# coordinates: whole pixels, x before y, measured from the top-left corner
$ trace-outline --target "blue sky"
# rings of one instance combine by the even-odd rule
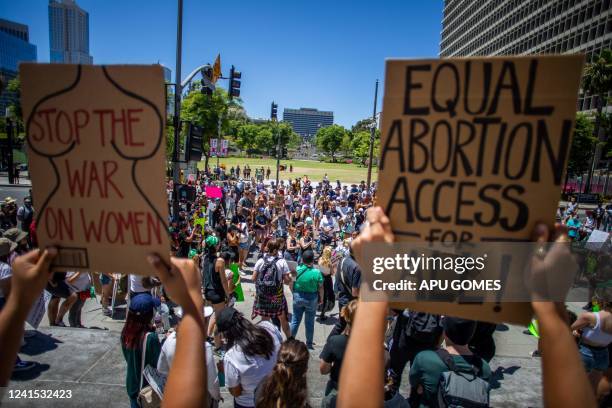
[[[182,77],[201,64],[214,61],[217,53],[221,53],[224,76],[228,74],[231,63],[243,73],[241,95],[250,117],[264,118],[269,116],[270,102],[274,99],[279,105],[279,117],[283,108],[311,107],[334,111],[336,123],[349,127],[358,120],[371,115],[375,79],[384,79],[384,60],[388,57],[434,57],[438,55],[443,5],[442,0],[326,0],[236,0],[232,1],[184,0]],[[90,14],[90,51],[96,64],[129,63],[161,63],[171,68],[174,76],[176,33],[176,0],[77,0],[78,4]],[[0,0],[0,17],[30,25],[30,42],[38,46],[38,61],[49,61],[48,14],[48,0]],[[379,110],[383,98],[379,96]]]

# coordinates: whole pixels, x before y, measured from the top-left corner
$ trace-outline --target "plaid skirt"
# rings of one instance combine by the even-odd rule
[[[288,311],[287,302],[283,290],[283,286],[281,283],[276,293],[270,294],[263,294],[259,291],[257,291],[252,314],[252,319],[258,316],[269,318],[277,317],[283,314],[287,315]]]

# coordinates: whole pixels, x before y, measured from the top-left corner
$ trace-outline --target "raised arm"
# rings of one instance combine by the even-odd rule
[[[578,351],[574,338],[567,323],[567,314],[563,303],[556,303],[548,301],[533,301],[532,305],[537,318],[540,334],[540,346],[542,358],[543,391],[544,405],[552,407],[564,406],[597,407],[596,400]],[[564,227],[557,225],[555,233],[557,243],[549,250],[543,260],[535,256],[532,265],[533,278],[537,279],[546,276],[555,276],[568,270],[567,266],[563,267],[559,266],[570,262],[574,262],[570,254],[567,235]],[[537,242],[545,242],[549,241],[550,233],[545,225],[537,225],[535,232],[535,237]]]
[[[339,382],[338,407],[371,407],[382,406],[384,399],[384,361],[383,346],[388,302],[370,302],[360,301],[352,327],[346,352],[343,359],[343,365]],[[364,246],[372,242],[393,242],[394,238],[389,220],[383,213],[381,208],[373,207],[368,212],[368,222],[360,235],[352,244],[358,263],[364,266],[361,256]],[[364,384],[369,384],[365,388]]]
[[[8,384],[16,359],[17,353],[20,347],[24,329],[24,322],[32,306],[43,290],[50,276],[49,267],[57,252],[56,248],[51,248],[44,250],[33,250],[22,256],[16,258],[13,264],[11,291],[6,304],[0,314],[0,387],[4,387]]]
[[[178,327],[176,351],[165,387],[162,405],[166,407],[201,407],[205,405],[207,390],[207,375],[205,349],[205,329],[203,319],[203,302],[201,294],[201,279],[193,261],[173,258],[171,267],[166,266],[158,256],[149,256],[149,261],[155,269],[170,298],[181,306],[183,310],[183,317]]]

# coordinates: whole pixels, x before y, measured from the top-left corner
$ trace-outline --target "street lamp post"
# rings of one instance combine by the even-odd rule
[[[368,169],[367,178],[367,186],[369,190],[371,183],[372,164],[373,158],[373,150],[375,138],[376,124],[377,97],[378,91],[378,86],[379,82],[377,78],[375,85],[375,91],[373,112],[372,119],[370,140],[369,149]]]
[[[179,211],[179,206],[178,187],[180,180],[179,151],[180,149],[180,119],[181,97],[182,92],[181,75],[182,45],[182,26],[183,0],[176,0],[178,1],[176,58],[175,75],[175,86],[174,115],[173,119],[174,133],[173,160],[173,218],[177,219]]]
[[[8,180],[9,184],[14,184],[14,171],[13,148],[13,141],[15,125],[11,117],[10,118],[7,114],[6,119],[7,147],[7,160]]]

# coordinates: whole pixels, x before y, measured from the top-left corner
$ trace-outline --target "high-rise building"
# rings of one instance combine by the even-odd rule
[[[311,108],[305,108],[295,109],[285,108],[283,112],[283,121],[290,123],[292,126],[294,131],[305,139],[312,139],[320,128],[333,125],[333,111],[321,111]]]
[[[5,88],[9,81],[17,76],[18,72],[19,63],[26,62],[36,61],[37,57],[37,49],[35,45],[29,43],[29,33],[28,26],[7,20],[0,19],[0,75]],[[0,93],[0,116],[4,116],[8,105],[18,97],[14,94],[5,90]]]
[[[612,0],[492,0],[488,1],[464,0],[445,0],[440,47],[440,57],[471,56],[480,56],[575,53],[585,53],[588,62],[606,48],[612,48]],[[579,95],[578,110],[594,109],[595,102],[591,96]]]
[[[78,6],[74,0],[49,0],[49,28],[50,50],[50,61],[58,63],[68,63],[93,64],[93,58],[89,54],[89,14]]]
[[[171,69],[163,65],[162,65],[164,77],[164,81],[168,83],[172,83],[172,73]]]

